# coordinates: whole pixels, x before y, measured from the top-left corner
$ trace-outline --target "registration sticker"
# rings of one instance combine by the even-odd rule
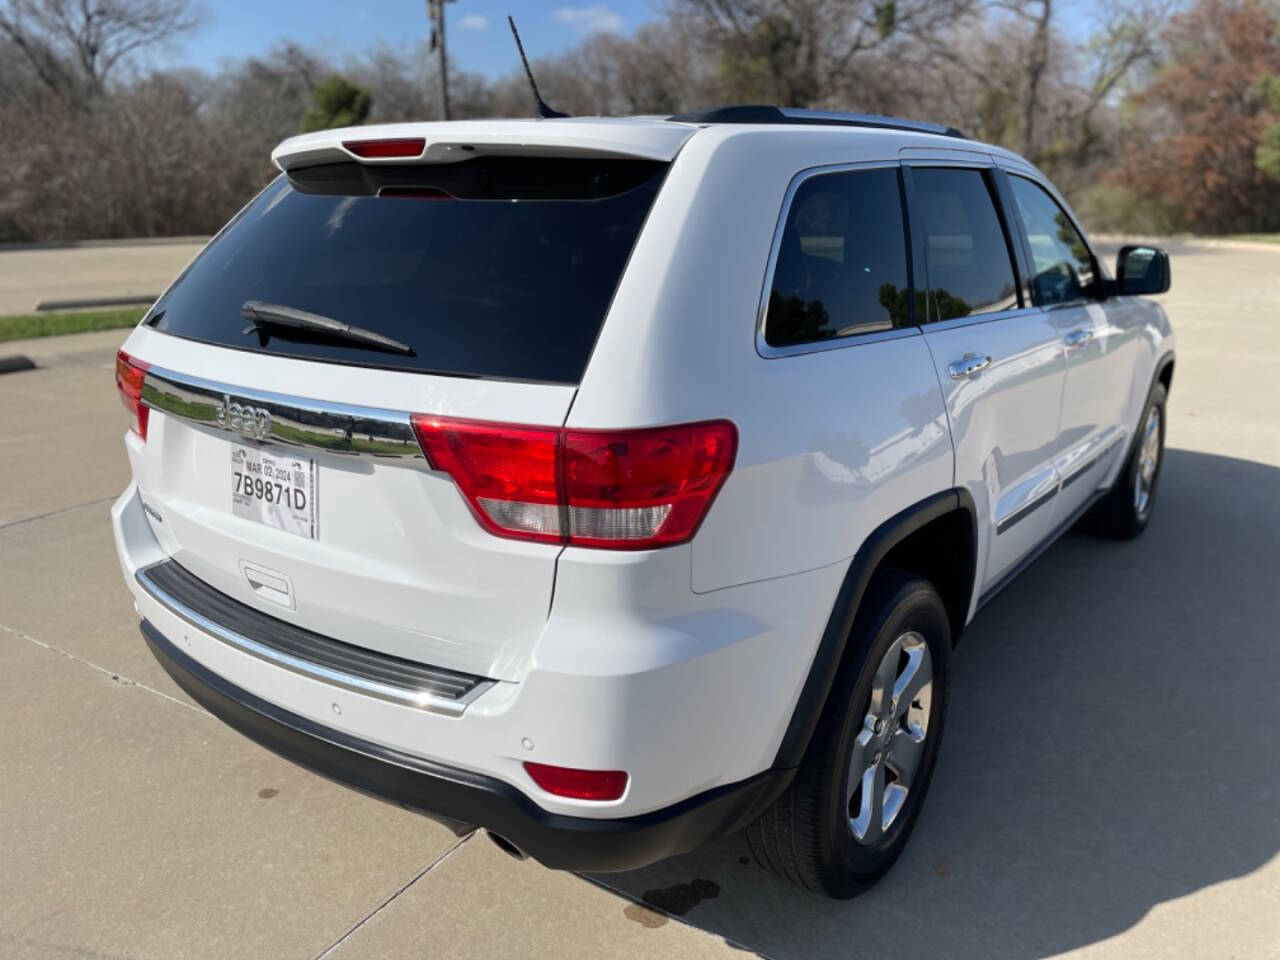
[[[313,540],[317,538],[316,464],[314,460],[281,455],[262,448],[233,442],[231,446],[231,461],[232,513],[236,516],[256,521]]]

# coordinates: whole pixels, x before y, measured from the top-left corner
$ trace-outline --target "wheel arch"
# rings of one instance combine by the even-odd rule
[[[1160,360],[1157,364],[1156,380],[1164,385],[1167,393],[1171,391],[1173,377],[1175,365],[1175,354],[1171,351],[1162,356]]]
[[[1126,445],[1123,464],[1127,464],[1132,456],[1137,445],[1139,428],[1141,424],[1141,418],[1151,400],[1157,385],[1163,385],[1166,391],[1166,397],[1171,391],[1172,382],[1175,365],[1175,353],[1171,349],[1161,355],[1155,366],[1148,388],[1143,397],[1142,403],[1138,410],[1137,419],[1134,423],[1132,432]]]
[[[850,653],[848,643],[870,581],[878,570],[888,565],[901,566],[936,583],[947,607],[954,642],[965,624],[972,601],[977,563],[977,513],[971,494],[960,487],[933,495],[886,520],[868,536],[851,561],[775,759],[774,768],[798,768],[821,717],[834,682]]]

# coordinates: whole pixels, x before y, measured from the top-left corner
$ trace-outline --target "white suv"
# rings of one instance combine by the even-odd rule
[[[293,761],[466,830],[483,827],[504,850],[557,868],[633,869],[739,829],[763,865],[810,888],[848,897],[878,879],[900,852],[923,802],[943,730],[952,646],[974,613],[1089,507],[1112,534],[1136,536],[1150,519],[1159,476],[1174,343],[1162,308],[1134,296],[1168,289],[1168,256],[1154,248],[1125,248],[1112,280],[1054,187],[1022,158],[939,127],[883,118],[750,107],[665,118],[488,121],[365,127],[293,137],[272,155],[283,173],[233,219],[156,303],[118,355],[117,386],[135,421],[125,440],[134,480],[112,509],[118,553],[153,653],[190,695],[237,729]]]

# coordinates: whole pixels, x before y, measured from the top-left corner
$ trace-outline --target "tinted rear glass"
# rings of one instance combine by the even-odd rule
[[[568,383],[579,382],[627,260],[665,172],[666,164],[644,161],[535,158],[480,158],[442,166],[368,166],[346,163],[311,168],[278,178],[203,252],[156,305],[147,321],[159,331],[215,344],[297,358],[443,374]],[[412,348],[412,355],[379,350],[316,333],[250,326],[240,310],[251,299],[318,314],[398,340]]]
[[[780,239],[765,325],[765,339],[772,346],[787,346],[888,329],[907,324],[908,293],[906,249],[897,168],[882,168],[815,175],[803,181],[794,195]]]
[[[1020,305],[1009,246],[985,176],[980,170],[966,169],[915,169],[912,173],[926,241],[928,278],[935,307],[932,319],[947,319],[1010,310]]]

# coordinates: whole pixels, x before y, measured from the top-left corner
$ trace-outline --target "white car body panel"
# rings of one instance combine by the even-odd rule
[[[856,140],[829,128],[798,128],[784,139],[761,127],[725,125],[700,132],[677,158],[637,245],[567,422],[571,427],[678,422],[724,416],[752,427],[741,431],[737,464],[693,545],[693,586],[699,592],[793,573],[849,559],[875,524],[951,483],[952,465],[943,409],[925,343],[919,335],[872,343],[853,337],[835,349],[776,359],[761,357],[754,340],[763,284],[784,195],[798,171],[880,160],[896,141],[891,131],[865,131]],[[754,183],[760,203],[743,203],[741,183]]]
[[[1061,341],[1052,324],[1036,309],[929,325],[924,329],[947,406],[955,458],[955,485],[969,490],[977,510],[979,594],[992,586],[1050,532],[1049,510],[1034,510],[1036,502],[1052,493],[1060,479],[1054,465],[1061,399],[1066,374]],[[970,379],[952,379],[948,367],[969,357],[990,358],[990,365]]]

